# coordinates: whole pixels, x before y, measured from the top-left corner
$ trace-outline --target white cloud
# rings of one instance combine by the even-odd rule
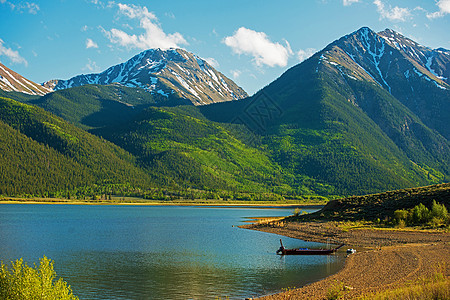
[[[104,32],[110,41],[125,47],[142,49],[142,50],[150,48],[160,48],[164,49],[173,48],[179,48],[182,44],[189,44],[180,33],[166,34],[161,27],[155,14],[148,11],[147,7],[142,7],[135,5],[129,5],[120,3],[116,5],[119,7],[119,13],[131,19],[135,19],[139,20],[140,28],[144,29],[144,33],[139,35],[133,34],[129,34],[121,30],[114,28],[109,31],[104,30]]]
[[[308,48],[304,50],[302,49],[300,49],[297,53],[298,58],[299,62],[301,62],[307,59],[313,55],[316,51],[316,49],[312,48]]]
[[[40,7],[35,3],[31,3],[27,2],[24,4],[23,5],[22,9],[24,9],[28,11],[29,13],[33,14],[37,14],[37,10],[38,12],[40,9]]]
[[[133,4],[129,5],[120,3],[118,3],[118,6],[121,13],[127,16],[132,19],[138,18],[139,19],[143,18],[147,18],[151,20],[157,20],[157,18],[154,13],[148,11],[147,7],[141,7]]]
[[[450,0],[440,0],[436,2],[437,7],[438,5],[439,11],[432,13],[427,14],[427,17],[430,19],[442,17],[447,14],[450,14]]]
[[[343,0],[343,4],[344,6],[348,6],[354,3],[356,3],[360,1],[358,0]]]
[[[4,44],[4,42],[1,38],[0,41],[0,56],[5,56],[9,58],[13,63],[21,63],[25,65],[26,67],[28,64],[28,62],[17,52],[19,51],[15,51],[10,48],[6,48],[3,44]]]
[[[171,12],[167,12],[166,11],[165,16],[172,19],[176,19],[175,15]]]
[[[125,23],[121,25],[123,26],[121,27],[123,27],[129,30],[133,30],[134,29],[130,24],[126,23]]]
[[[284,46],[279,43],[272,43],[264,32],[258,32],[241,26],[234,34],[233,36],[224,37],[223,42],[232,49],[235,54],[247,54],[253,56],[254,63],[258,66],[266,65],[271,67],[278,66],[283,67],[287,65],[288,59],[293,53],[288,42],[286,41],[286,46]]]
[[[98,48],[98,44],[91,39],[89,38],[87,39],[86,40],[86,49],[93,48]]]
[[[386,8],[384,3],[380,0],[376,0],[373,2],[377,7],[377,11],[378,11],[380,15],[380,19],[384,19],[385,18],[391,21],[406,21],[407,18],[411,16],[411,11],[407,8],[401,8],[397,6],[396,5],[393,9],[389,4],[389,8]]]
[[[0,0],[1,5],[2,4],[7,4],[12,10],[16,10],[21,13],[23,12],[27,12],[31,14],[37,14],[37,13],[40,9],[39,5],[36,5],[38,4],[32,2],[14,1]]]
[[[115,4],[115,2],[114,1],[102,2],[104,1],[95,0],[91,0],[90,2],[95,5],[102,9],[106,8],[110,8],[114,6]]]
[[[443,11],[445,13],[450,13],[450,0],[440,0],[437,4],[441,11]]]
[[[99,66],[97,65],[95,61],[92,61],[89,57],[88,59],[88,63],[81,69],[84,71],[95,72],[99,72],[100,70]]]
[[[234,80],[238,79],[242,72],[239,70],[232,70],[230,71],[232,76]]]
[[[203,59],[210,65],[215,68],[218,68],[220,65],[217,60],[211,57]]]

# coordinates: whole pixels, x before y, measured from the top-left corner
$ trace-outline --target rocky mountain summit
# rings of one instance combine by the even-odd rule
[[[51,90],[27,79],[3,65],[4,64],[0,63],[0,89],[8,92],[12,91],[16,92],[20,92],[31,95],[44,95],[50,92]]]
[[[89,84],[105,84],[118,83],[128,87],[137,87],[142,88],[157,96],[162,100],[174,97],[188,99],[195,105],[202,105],[219,102],[237,100],[247,97],[247,93],[228,78],[216,70],[204,60],[197,56],[182,49],[171,49],[167,50],[151,49],[142,52],[125,62],[111,67],[103,72],[96,74],[79,75],[67,80],[51,80],[42,85],[53,90],[59,90]]]

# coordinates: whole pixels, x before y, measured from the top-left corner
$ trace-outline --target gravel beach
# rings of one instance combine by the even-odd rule
[[[425,231],[357,229],[343,230],[331,222],[291,222],[286,224],[268,225],[261,225],[257,224],[241,226],[245,228],[263,231],[300,239],[308,241],[325,242],[330,239],[345,243],[345,248],[359,248],[363,250],[348,256],[342,270],[335,274],[318,282],[285,292],[260,298],[265,300],[288,299],[325,299],[329,290],[338,284],[343,284],[346,290],[341,299],[354,299],[363,294],[371,293],[406,285],[417,280],[422,277],[432,275],[439,271],[450,277],[450,233],[429,232]]]

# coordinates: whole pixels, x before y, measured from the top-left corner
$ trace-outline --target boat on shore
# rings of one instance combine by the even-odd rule
[[[279,255],[327,255],[335,253],[337,250],[344,246],[344,244],[342,244],[335,248],[325,249],[324,248],[318,249],[301,248],[287,249],[283,246],[282,240],[280,238],[280,241],[281,247],[275,252]]]

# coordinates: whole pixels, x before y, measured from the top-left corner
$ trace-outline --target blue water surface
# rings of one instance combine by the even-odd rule
[[[227,299],[240,299],[274,293],[287,288],[298,287],[325,277],[336,272],[342,266],[343,257],[339,255],[327,256],[277,256],[274,252],[278,249],[280,236],[236,227],[251,217],[284,216],[292,214],[294,209],[263,208],[233,208],[170,206],[57,205],[19,204],[2,204],[0,208],[0,260],[6,263],[21,257],[31,265],[45,255],[55,261],[55,272],[70,284],[75,294],[81,299]],[[317,247],[321,245],[282,237],[285,247]]]

